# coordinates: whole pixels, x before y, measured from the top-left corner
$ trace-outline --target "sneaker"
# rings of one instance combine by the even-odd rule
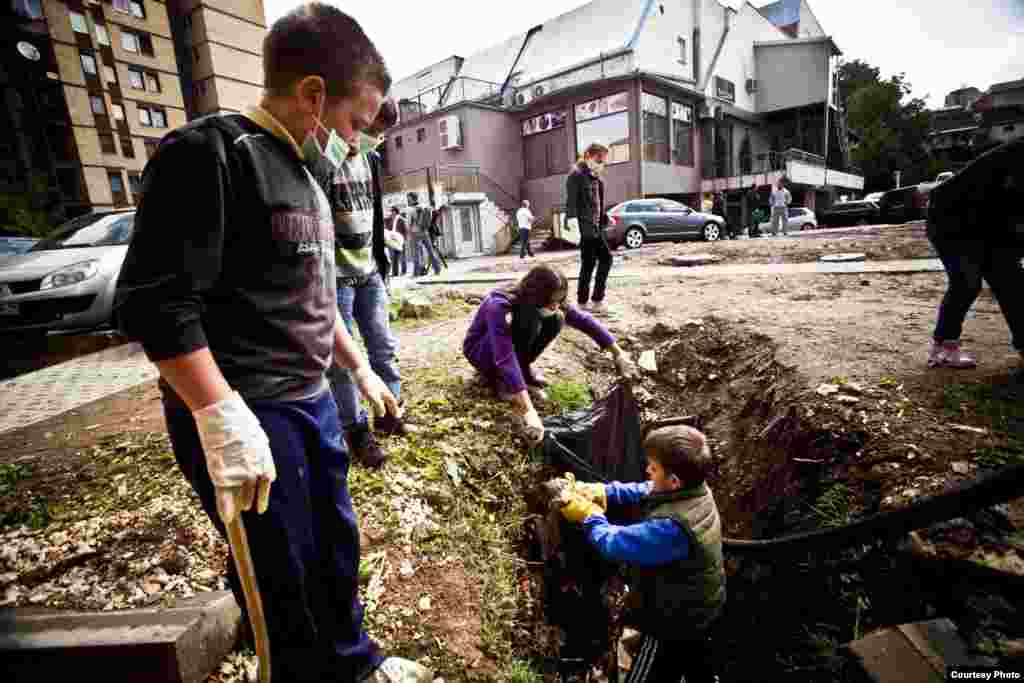
[[[526,367],[524,374],[524,378],[527,385],[543,389],[548,387],[550,384],[544,375],[539,369],[535,369],[531,367]]]
[[[397,657],[388,657],[382,663],[370,676],[365,679],[365,683],[433,683],[433,672],[421,665],[413,661]]]
[[[959,340],[948,340],[940,343],[933,340],[928,359],[928,367],[940,367],[962,369],[975,367],[977,363],[975,358],[962,350]]]
[[[587,310],[595,314],[601,315],[607,313],[608,309],[603,301],[593,301]]]
[[[385,462],[387,457],[376,441],[367,424],[362,424],[346,431],[346,439],[354,460],[370,468],[380,468]]]

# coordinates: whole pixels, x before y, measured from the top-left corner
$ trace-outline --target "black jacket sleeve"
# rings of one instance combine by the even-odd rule
[[[580,182],[581,174],[574,172],[570,172],[566,180],[566,219],[575,218],[579,218],[580,207],[579,206]]]
[[[180,356],[208,346],[201,322],[204,293],[213,287],[220,276],[225,237],[226,201],[231,195],[221,141],[215,134],[192,130],[165,140],[145,169],[141,202],[136,215],[134,233],[118,280],[115,299],[115,320],[124,335],[140,342],[151,361],[160,361]]]
[[[390,265],[384,238],[385,219],[384,215],[382,189],[382,172],[380,155],[371,152],[368,156],[370,163],[373,194],[373,240],[372,251],[381,277],[386,283],[390,274]]]

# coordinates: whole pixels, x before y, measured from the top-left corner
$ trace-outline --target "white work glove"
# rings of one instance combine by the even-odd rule
[[[637,376],[637,370],[635,365],[625,353],[620,353],[612,356],[619,375],[624,379],[629,380],[634,380]]]
[[[566,222],[566,226],[571,230],[578,233],[580,232],[579,220],[576,216],[572,218],[568,218]]]
[[[543,440],[545,430],[540,418],[536,410],[532,408],[522,416],[524,423],[524,429],[527,440],[534,444],[539,443]]]
[[[356,384],[361,394],[369,403],[375,417],[381,417],[388,413],[398,418],[402,418],[402,411],[397,400],[384,382],[369,366],[364,364],[358,368],[350,371],[352,379]]]
[[[242,511],[251,509],[255,496],[257,512],[261,514],[268,508],[271,483],[276,480],[276,470],[268,438],[257,418],[236,391],[231,396],[192,413],[196,424],[211,480],[215,487],[218,511],[225,524],[230,524]]]

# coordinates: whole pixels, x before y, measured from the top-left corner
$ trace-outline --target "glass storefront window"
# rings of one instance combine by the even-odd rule
[[[643,160],[651,162],[669,164],[669,126],[667,99],[643,92],[642,100],[643,122]]]
[[[591,143],[598,142],[609,147],[608,164],[630,161],[629,93],[624,91],[577,105],[575,109],[576,121],[577,155],[581,156]]]
[[[686,166],[694,166],[693,141],[693,106],[672,101],[672,155],[673,163]]]

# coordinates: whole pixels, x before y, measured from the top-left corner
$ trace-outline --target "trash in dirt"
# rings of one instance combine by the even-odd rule
[[[951,424],[950,426],[953,430],[962,432],[980,434],[987,434],[988,430],[987,429],[957,424]]]
[[[964,461],[958,461],[951,464],[951,468],[955,473],[964,475],[968,474],[970,470],[970,466],[968,462]]]
[[[704,323],[703,319],[697,318],[693,319],[690,319],[685,322],[683,326],[690,327],[694,326],[697,327],[703,327]]]
[[[656,373],[658,369],[654,350],[648,350],[641,353],[638,360],[638,366],[647,372]]]
[[[399,570],[400,577],[407,578],[411,577],[414,573],[414,569],[411,563],[408,559],[402,560]]]
[[[421,611],[427,611],[431,610],[432,606],[432,602],[430,596],[422,596],[418,602],[418,609]]]
[[[117,495],[120,497],[125,497],[128,493],[127,482],[122,481],[118,486],[117,491]]]
[[[822,396],[829,396],[835,394],[839,392],[839,386],[835,384],[830,384],[826,383],[818,386],[816,390],[816,393]]]
[[[854,404],[859,403],[860,399],[859,397],[848,395],[839,395],[835,398],[838,402],[846,404]]]
[[[452,480],[453,484],[457,487],[462,483],[462,474],[461,469],[457,461],[451,457],[445,457],[445,466],[447,474]]]

